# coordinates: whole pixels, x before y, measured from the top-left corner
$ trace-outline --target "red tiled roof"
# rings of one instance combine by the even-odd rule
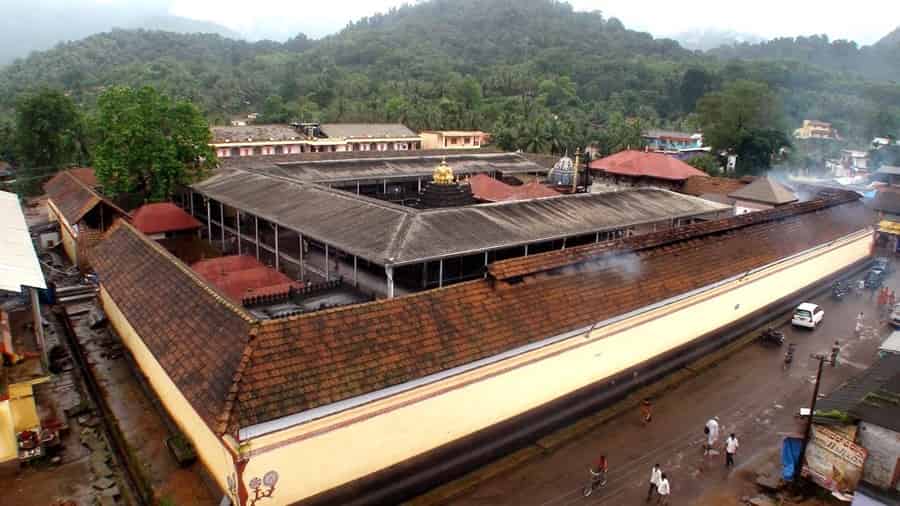
[[[92,188],[96,188],[98,185],[98,181],[95,175],[93,168],[85,167],[80,168],[76,168],[68,169],[68,172],[84,183]]]
[[[169,202],[145,204],[136,210],[132,212],[132,224],[145,234],[154,234],[198,229],[203,225],[192,216],[174,204]]]
[[[103,284],[148,345],[191,402],[205,413],[227,413],[216,420],[229,422],[229,430],[265,422],[414,380],[626,313],[770,263],[865,228],[869,222],[864,207],[840,195],[832,201],[821,200],[785,206],[750,218],[740,217],[655,234],[641,249],[625,243],[606,248],[606,255],[596,256],[597,250],[585,250],[562,264],[554,252],[528,258],[560,268],[552,275],[530,275],[517,282],[483,279],[399,298],[251,324],[247,332],[255,337],[245,346],[226,329],[222,338],[214,320],[231,321],[222,298],[185,273],[185,267],[131,227],[121,226],[95,251],[97,270]],[[219,382],[234,378],[223,403]],[[639,269],[623,269],[621,258],[632,259]],[[193,351],[222,352],[212,360]],[[199,323],[185,308],[200,313]],[[209,394],[203,389],[210,383],[216,386]],[[181,327],[196,326],[190,334]],[[190,371],[192,383],[183,382]]]
[[[519,200],[525,200],[546,197],[559,196],[559,193],[537,182],[533,182],[519,186],[513,186],[484,174],[478,174],[468,179],[469,184],[476,199],[489,202],[495,202]]]
[[[744,187],[749,182],[742,179],[729,178],[723,177],[712,177],[704,175],[702,176],[692,176],[687,179],[680,191],[683,193],[699,197],[706,194],[719,194],[726,195]]]
[[[239,256],[235,255],[205,260],[195,263],[192,267],[199,275],[237,302],[241,302],[244,298],[285,293],[292,288],[302,288],[303,284],[288,277],[280,272],[262,264],[252,257],[244,255]]]
[[[589,167],[593,170],[598,170],[613,174],[631,176],[641,176],[661,179],[681,181],[685,180],[692,176],[706,176],[705,173],[675,158],[659,153],[630,150],[626,150],[601,159],[591,161]]]

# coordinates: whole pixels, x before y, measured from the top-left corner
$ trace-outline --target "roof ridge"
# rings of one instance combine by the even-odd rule
[[[250,324],[259,322],[251,314],[236,304],[228,297],[209,284],[200,276],[182,261],[169,252],[157,242],[149,238],[128,221],[118,218],[113,225],[104,235],[104,239],[116,229],[124,225],[141,240],[147,244],[185,274],[201,288],[213,297],[218,302],[232,311]]]
[[[599,254],[605,254],[612,250],[623,252],[636,251],[714,235],[810,213],[859,200],[861,196],[852,192],[836,193],[809,201],[796,203],[767,210],[671,229],[620,239],[610,244],[588,244],[571,248],[567,250],[556,250],[527,257],[514,258],[493,263],[488,268],[488,273],[496,279],[501,280],[552,270],[593,260]],[[537,263],[544,259],[544,264]]]
[[[244,371],[248,367],[251,360],[254,349],[253,345],[261,327],[260,321],[256,321],[250,325],[248,332],[247,341],[244,347],[240,361],[234,372],[228,392],[221,412],[217,418],[217,424],[216,431],[220,434],[224,434],[228,432],[230,423],[234,420],[239,420],[239,416],[235,419],[234,412],[240,409],[239,396],[243,380]]]
[[[129,216],[129,214],[113,202],[98,192],[92,187],[73,174],[71,169],[67,169],[61,172],[63,173],[78,185],[93,195],[98,201],[103,202],[120,212],[125,216]],[[85,206],[86,209],[79,210],[78,220],[93,206]]]

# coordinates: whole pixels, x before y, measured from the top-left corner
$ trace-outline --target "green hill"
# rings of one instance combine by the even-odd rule
[[[270,120],[404,121],[414,128],[492,128],[514,121],[529,129],[535,121],[546,124],[545,137],[573,136],[572,131],[603,124],[614,115],[643,119],[644,124],[687,129],[696,98],[732,79],[762,80],[779,92],[792,124],[809,117],[834,122],[843,135],[865,138],[869,118],[880,111],[900,111],[900,86],[884,80],[897,71],[896,65],[871,73],[861,73],[853,62],[860,49],[811,38],[734,47],[711,56],[686,50],[674,41],[627,29],[619,20],[596,13],[575,12],[569,4],[552,0],[434,0],[357,21],[338,33],[315,42],[301,35],[285,43],[236,41],[219,36],[139,30],[116,30],[63,44],[0,69],[0,110],[7,118],[19,93],[41,86],[61,87],[89,109],[105,87],[117,84],[156,86],[168,94],[195,100],[217,123],[232,114],[258,111]],[[816,55],[827,46],[828,55],[847,54],[836,62]],[[809,57],[798,57],[792,50],[808,46]],[[773,51],[783,46],[795,49]]]

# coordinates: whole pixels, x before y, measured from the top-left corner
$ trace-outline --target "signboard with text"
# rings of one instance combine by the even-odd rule
[[[853,492],[862,476],[864,463],[867,456],[867,450],[857,445],[838,432],[819,425],[813,425],[811,438],[805,452],[805,463],[802,471],[802,475],[809,478],[822,487],[833,492]]]

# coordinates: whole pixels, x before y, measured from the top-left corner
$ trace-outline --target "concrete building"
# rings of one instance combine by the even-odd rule
[[[59,223],[61,241],[66,254],[73,263],[81,268],[86,267],[85,252],[99,240],[103,232],[111,226],[116,218],[129,216],[126,212],[95,190],[96,182],[92,169],[84,168],[62,171],[49,180],[44,186],[48,199],[49,220]]]
[[[690,133],[665,130],[652,129],[642,133],[642,141],[645,147],[653,152],[671,153],[675,154],[685,150],[691,151],[703,148],[703,135],[700,133]]]
[[[734,199],[734,208],[737,215],[769,209],[798,201],[798,197],[793,191],[769,177],[758,177],[750,183],[739,189],[728,194],[728,197]]]
[[[868,369],[818,402],[813,420],[815,430],[827,430],[839,445],[826,444],[825,461],[831,467],[815,481],[827,489],[855,493],[852,504],[859,506],[892,506],[900,503],[900,355],[886,354]],[[814,447],[806,452],[808,456],[816,451]],[[808,466],[816,471],[813,463]],[[834,468],[842,472],[835,474]]]
[[[488,136],[486,133],[479,131],[424,131],[420,133],[423,149],[476,149],[485,144]]]
[[[0,295],[4,296],[4,303],[0,305],[0,471],[15,471],[20,463],[40,456],[41,421],[38,412],[34,386],[49,381],[43,323],[40,311],[37,289],[46,289],[45,281],[18,198],[15,194],[0,191],[0,279]]]
[[[225,158],[247,156],[265,156],[320,152],[371,151],[402,151],[422,149],[422,139],[402,124],[333,124],[301,123],[292,125],[269,124],[265,125],[217,126],[211,127],[213,140],[211,145],[215,148],[218,158]]]
[[[800,139],[834,139],[839,138],[837,131],[832,127],[831,123],[814,120],[804,120],[802,126],[794,132],[794,137]]]
[[[424,487],[452,478],[510,449],[530,435],[596,410],[599,404],[720,344],[722,329],[741,330],[755,318],[807,296],[806,291],[868,261],[874,236],[856,195],[833,193],[813,200],[744,216],[626,238],[616,243],[594,244],[491,263],[483,278],[417,294],[283,318],[259,319],[124,221],[117,224],[90,255],[101,281],[100,300],[115,332],[133,356],[166,410],[172,413],[223,494],[234,504],[249,505],[264,497],[267,504],[395,504]],[[134,279],[167,279],[167,289],[135,288]],[[290,202],[279,213],[304,200],[269,194],[269,202]],[[364,230],[340,230],[344,237],[370,234]],[[453,235],[440,246],[462,239]],[[337,214],[323,208],[322,216]]]

